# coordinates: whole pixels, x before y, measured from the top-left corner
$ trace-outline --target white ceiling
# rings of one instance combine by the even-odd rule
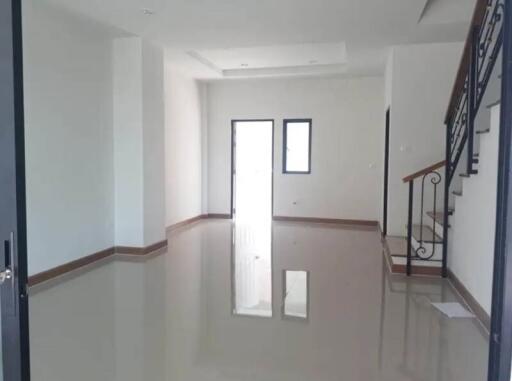
[[[258,75],[308,74],[345,71],[347,66],[347,58],[346,45],[342,43],[308,43],[304,44],[283,45],[222,49],[209,49],[189,52],[190,55],[206,65],[219,72],[225,77]]]
[[[239,69],[244,67],[261,69],[259,68],[303,66],[313,64],[346,64],[346,47],[344,43],[321,43],[313,44],[302,44],[245,48],[213,49],[196,51],[199,55],[219,68],[225,70]]]
[[[420,19],[420,23],[425,24],[430,24],[434,25],[454,23],[463,23],[471,19],[473,8],[467,5],[469,0],[428,0]]]
[[[161,43],[168,49],[167,56],[172,64],[183,69],[198,78],[217,78],[262,75],[282,75],[321,74],[335,72],[351,74],[374,74],[383,72],[386,50],[391,45],[413,43],[461,41],[465,38],[475,0],[247,0],[43,0],[81,15]]]

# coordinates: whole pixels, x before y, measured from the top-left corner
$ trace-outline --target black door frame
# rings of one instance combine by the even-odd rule
[[[502,79],[499,142],[497,209],[493,285],[488,377],[488,381],[509,381],[511,374],[512,346],[512,184],[510,174],[512,167],[512,157],[511,153],[512,143],[512,4],[509,0],[504,2]]]
[[[4,202],[0,202],[0,239],[3,257],[0,261],[0,271],[10,267],[14,274],[12,280],[8,280],[1,286],[3,366],[4,381],[30,381],[28,302],[27,287],[26,199],[25,184],[24,110],[23,75],[22,22],[22,0],[0,0],[0,90],[2,98],[0,117],[0,153],[3,164],[1,168],[2,188],[0,192]]]
[[[271,216],[273,219],[274,213],[274,169],[275,165],[274,161],[275,157],[274,153],[275,147],[275,119],[232,119],[231,122],[231,185],[230,218],[233,219],[235,212],[235,197],[234,199],[235,177],[236,173],[235,172],[236,152],[235,148],[236,144],[236,124],[239,122],[272,122],[272,165],[271,188],[272,186],[271,195]]]
[[[382,231],[383,237],[387,235],[388,206],[388,197],[389,175],[389,151],[390,129],[390,107],[388,107],[386,112],[385,121],[385,137],[384,160],[384,171],[383,188],[383,224]]]

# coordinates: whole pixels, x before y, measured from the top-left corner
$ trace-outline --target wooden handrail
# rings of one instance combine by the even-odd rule
[[[434,164],[421,170],[403,178],[403,182],[406,183],[411,181],[419,177],[420,177],[445,166],[446,162],[445,160],[442,161]]]
[[[448,123],[457,104],[460,96],[463,92],[465,80],[469,70],[469,65],[471,50],[473,31],[475,27],[480,27],[483,21],[488,3],[488,0],[477,0],[468,34],[466,40],[461,60],[456,77],[445,118],[445,123]]]

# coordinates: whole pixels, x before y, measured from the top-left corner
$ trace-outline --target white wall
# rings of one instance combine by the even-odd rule
[[[199,215],[203,213],[202,178],[207,178],[203,170],[203,159],[202,150],[204,145],[203,140],[206,136],[203,132],[203,104],[202,99],[204,95],[203,85],[193,79],[186,77],[182,74],[174,71],[170,66],[165,69],[165,155],[166,173],[165,177],[166,191],[166,226],[168,226]]]
[[[500,106],[494,106],[491,115],[491,126],[490,133],[482,135],[480,139],[480,154],[478,168],[478,174],[463,180],[462,188],[463,196],[455,199],[455,211],[450,220],[451,226],[449,240],[448,264],[450,269],[464,285],[489,315],[491,311],[494,253],[497,186],[499,139],[499,118]]]
[[[111,45],[109,35],[99,27],[32,0],[25,0],[23,5],[26,142],[28,258],[29,274],[33,274],[112,246],[114,241],[113,157]]]
[[[143,201],[144,209],[144,245],[147,246],[166,239],[165,222],[165,113],[164,90],[164,61],[162,48],[150,43],[146,42],[142,44],[142,68],[143,86],[142,91],[143,113],[143,171],[144,197]]]
[[[323,78],[295,78],[213,82],[208,84],[208,212],[213,213],[230,213],[231,155],[231,119],[275,118],[274,203],[274,215],[352,219],[378,220],[379,215],[380,199],[382,184],[381,168],[383,144],[384,118],[384,84],[382,78],[372,77],[347,79],[339,77]],[[313,118],[312,151],[312,173],[308,175],[282,175],[282,122],[284,118]]]
[[[391,109],[389,171],[388,235],[405,235],[405,228],[407,217],[408,186],[402,182],[402,178],[437,162],[445,158],[445,131],[444,119],[462,52],[463,43],[443,43],[400,46],[393,47],[387,70],[387,94],[391,94]]]
[[[29,0],[23,2],[26,143],[28,255],[29,276],[116,245],[144,247],[165,239],[163,56],[161,49],[138,38],[124,40],[125,45],[120,51],[119,33],[45,4]],[[114,48],[113,39],[119,42]]]
[[[114,145],[116,224],[115,245],[141,247],[148,246],[165,239],[164,180],[164,130],[163,53],[162,49],[138,37],[125,37],[114,40],[113,66],[114,70]]]
[[[115,234],[117,244],[127,246],[141,246],[144,240],[143,231],[143,137],[142,122],[143,118],[142,91],[142,41],[138,38],[118,38],[113,43],[113,66],[114,70],[113,95],[114,154],[115,182],[115,215],[116,219]]]

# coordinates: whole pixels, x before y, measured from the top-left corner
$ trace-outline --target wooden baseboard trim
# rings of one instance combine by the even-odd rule
[[[325,218],[309,217],[300,217],[278,216],[273,216],[273,221],[294,222],[321,223],[328,224],[350,225],[353,226],[367,226],[378,227],[378,221],[368,220],[342,219]]]
[[[233,217],[229,214],[222,214],[214,213],[210,213],[206,215],[206,218],[211,219],[230,219]]]
[[[28,286],[29,288],[51,280],[64,275],[81,269],[116,254],[131,255],[136,255],[138,256],[147,255],[167,246],[167,239],[142,248],[135,247],[119,246],[111,247],[106,249],[81,258],[53,268],[28,277]]]
[[[490,317],[477,300],[473,296],[469,291],[453,272],[448,268],[448,278],[450,282],[457,292],[460,294],[477,318],[482,324],[487,331],[490,332]]]
[[[116,248],[113,247],[97,252],[87,256],[67,263],[42,272],[28,277],[28,286],[31,287],[50,280],[70,272],[89,265],[104,259],[111,256],[115,253],[115,249]]]
[[[192,224],[203,219],[208,218],[208,214],[202,214],[179,222],[169,226],[166,230],[169,231],[173,231],[178,229]]]
[[[134,255],[146,255],[167,246],[167,240],[163,240],[161,241],[146,247],[140,247],[118,246],[115,247],[115,254]]]
[[[202,214],[179,222],[169,226],[165,229],[169,232],[179,229],[195,223],[201,220],[206,219],[231,219],[231,215],[229,214],[214,214],[211,213],[207,214]]]

